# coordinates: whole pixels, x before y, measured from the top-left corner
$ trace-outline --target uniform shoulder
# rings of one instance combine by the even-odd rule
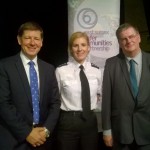
[[[65,66],[69,65],[68,64],[67,62],[62,64],[61,64],[57,67],[59,68]]]
[[[96,64],[92,63],[91,62],[91,66],[96,68],[99,69],[99,68]]]

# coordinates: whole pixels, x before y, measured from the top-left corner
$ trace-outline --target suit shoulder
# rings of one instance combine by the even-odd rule
[[[17,61],[20,57],[18,55],[15,55],[11,56],[0,59],[0,62],[3,63],[12,64],[12,63]]]
[[[46,65],[51,65],[54,66],[52,64],[44,60],[40,59],[37,60]]]
[[[92,63],[91,62],[91,67],[93,67],[99,69],[99,68],[96,64]]]
[[[116,61],[120,59],[121,58],[117,56],[119,55],[115,56],[113,56],[106,59],[106,62],[110,62],[111,63]]]
[[[144,51],[141,53],[148,57],[150,57],[150,53],[145,51]]]

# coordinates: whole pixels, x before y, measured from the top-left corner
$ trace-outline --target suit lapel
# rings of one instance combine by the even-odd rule
[[[40,90],[40,104],[41,104],[43,97],[44,84],[45,78],[45,74],[43,68],[43,67],[40,60],[38,58],[38,64],[39,72],[39,76]]]
[[[122,54],[119,55],[121,56],[120,59],[121,57],[120,61],[120,65],[124,76],[128,86],[133,97],[134,97],[134,95],[132,91],[132,88],[130,80],[129,73],[126,62],[125,56]]]
[[[31,104],[32,106],[32,101],[31,96],[30,87],[27,77],[23,64],[19,55],[18,54],[18,58],[16,62],[16,66],[19,74],[24,87],[25,92],[29,100],[29,101]]]

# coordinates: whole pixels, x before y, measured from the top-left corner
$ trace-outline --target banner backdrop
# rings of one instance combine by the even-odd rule
[[[104,68],[105,63],[106,59],[119,53],[119,46],[116,37],[115,33],[120,21],[120,0],[68,0],[68,24],[69,30],[68,28],[69,34],[68,32],[69,36],[74,32],[79,31],[83,31],[87,33],[90,39],[90,43],[91,49],[89,58],[91,62],[92,62],[98,66],[102,69]],[[70,55],[69,54],[69,59],[71,59]]]

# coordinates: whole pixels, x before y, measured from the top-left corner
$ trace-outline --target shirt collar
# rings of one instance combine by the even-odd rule
[[[132,58],[135,62],[135,63],[140,64],[140,63],[142,59],[142,53],[140,52],[139,51],[138,56],[137,54],[134,58],[128,57],[126,57],[129,62]]]
[[[31,60],[22,53],[22,50],[20,53],[20,56],[22,60],[24,66],[27,65],[28,65],[28,64]],[[37,55],[32,61],[34,62],[35,66],[37,66]]]
[[[68,63],[72,63],[75,69],[75,70],[79,70],[80,69],[79,66],[82,65],[78,63],[78,62],[74,60]],[[89,64],[89,61],[85,60],[83,64],[82,64],[84,67],[85,70]]]

